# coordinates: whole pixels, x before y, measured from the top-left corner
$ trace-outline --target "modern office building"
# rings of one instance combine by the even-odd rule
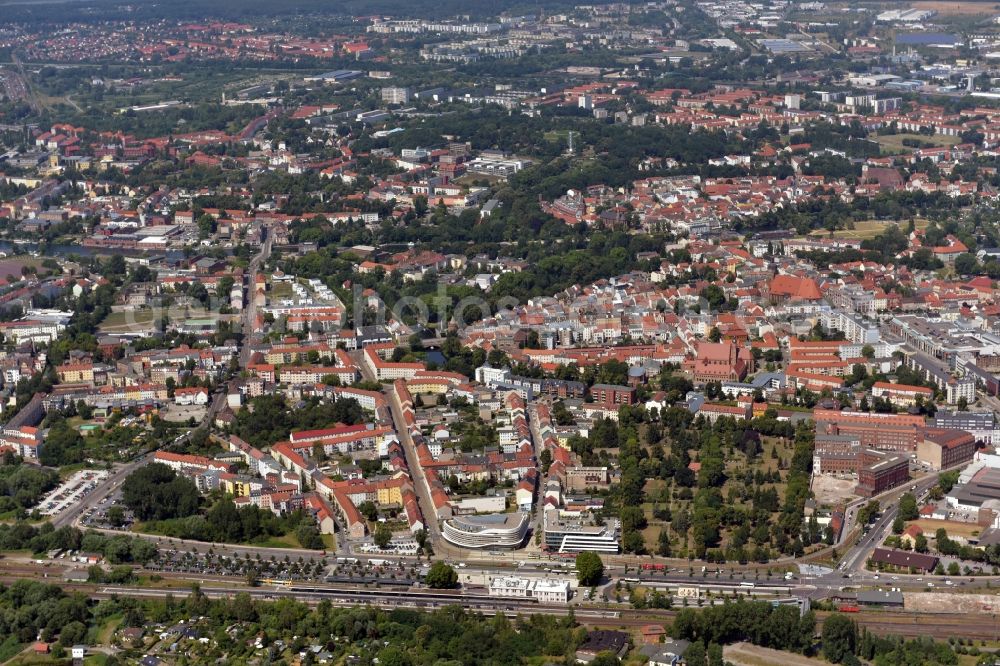
[[[451,543],[462,548],[481,549],[495,548],[508,549],[517,548],[523,543],[528,531],[530,514],[522,512],[506,514],[491,514],[453,517],[443,522],[443,536]]]
[[[617,553],[619,549],[619,533],[617,521],[610,520],[603,524],[598,524],[590,518],[589,513],[562,511],[551,509],[545,512],[544,521],[544,544],[551,552],[570,553],[589,551],[604,553]]]

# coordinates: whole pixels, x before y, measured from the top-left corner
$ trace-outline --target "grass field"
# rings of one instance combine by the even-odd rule
[[[266,540],[253,544],[261,547],[272,548],[289,548],[294,549],[301,548],[301,545],[294,534],[287,534],[280,537],[271,537]]]
[[[503,177],[486,174],[474,173],[467,173],[453,180],[453,183],[460,185],[467,185],[471,186],[478,182],[486,182],[492,185],[497,183],[503,180]]]
[[[169,578],[160,578],[156,580],[149,576],[139,576],[137,585],[147,588],[168,589],[182,589],[189,590],[191,587],[191,582],[185,579]]]
[[[272,282],[271,289],[271,299],[273,300],[284,299],[293,297],[293,292],[291,284],[287,282]]]
[[[930,144],[937,147],[951,146],[957,144],[961,141],[960,137],[940,135],[928,136],[917,134],[897,134],[876,137],[875,141],[880,144],[882,154],[895,154],[912,152],[914,149],[903,144],[903,140],[914,140],[919,141],[923,144]]]
[[[289,549],[302,548],[293,533],[279,537],[271,537],[265,540],[253,542],[254,546],[269,548],[289,548]],[[150,523],[136,522],[131,526],[131,531],[140,534],[157,535],[161,535],[162,531],[156,528],[156,523]]]
[[[24,647],[24,645],[18,642],[16,637],[12,635],[8,635],[0,645],[0,663],[6,662],[21,651]]]
[[[141,311],[117,312],[113,312],[106,317],[99,327],[102,332],[126,332],[135,329],[147,329],[152,325],[158,315],[158,311],[150,310],[139,310]]]
[[[904,225],[895,221],[887,220],[865,220],[855,223],[855,229],[844,229],[833,232],[833,237],[838,238],[853,238],[861,240],[873,238],[882,233],[893,224],[897,224],[903,227]],[[927,219],[917,219],[914,226],[918,229],[925,229],[928,225]],[[811,237],[826,238],[830,237],[830,233],[826,231],[817,231],[810,234]]]
[[[83,462],[63,466],[59,468],[60,478],[64,480],[68,478],[77,472],[86,469],[91,469],[95,467],[89,463]]]
[[[123,616],[117,614],[109,617],[96,631],[97,643],[105,645],[110,643],[115,631],[117,630],[123,619]]]
[[[24,651],[6,663],[6,666],[37,666],[62,665],[72,661],[66,658],[58,659],[50,655],[36,655],[32,652],[28,651]],[[70,651],[66,650],[67,654]]]

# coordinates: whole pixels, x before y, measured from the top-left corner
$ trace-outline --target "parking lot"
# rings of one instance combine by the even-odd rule
[[[415,541],[407,540],[391,541],[385,549],[380,548],[374,544],[364,544],[357,549],[363,554],[405,555],[411,556],[417,554],[418,546]]]
[[[53,491],[40,502],[37,508],[40,513],[47,516],[56,515],[78,503],[87,495],[95,489],[99,483],[108,477],[108,472],[101,470],[83,470],[76,473]]]
[[[83,513],[82,522],[85,526],[106,529],[128,531],[131,527],[135,520],[133,512],[120,503],[121,495],[121,490],[119,489],[107,496],[96,505],[88,509]],[[120,523],[113,523],[108,520],[108,510],[117,505],[122,509]]]
[[[330,565],[327,559],[319,556],[292,560],[289,556],[278,558],[272,555],[268,558],[251,558],[249,554],[239,557],[215,552],[211,547],[205,552],[201,552],[194,545],[188,549],[161,547],[156,559],[144,565],[144,570],[174,573],[192,573],[206,575],[233,576],[246,576],[251,569],[262,579],[318,582],[327,574]]]

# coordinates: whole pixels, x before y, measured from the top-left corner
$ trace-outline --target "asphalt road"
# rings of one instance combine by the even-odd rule
[[[426,476],[418,460],[413,440],[406,425],[401,408],[399,397],[393,387],[385,390],[393,419],[394,427],[402,444],[420,507],[424,517],[425,526],[435,552],[441,554],[460,552],[443,539]]]
[[[246,368],[250,359],[256,315],[255,283],[257,274],[262,264],[270,257],[272,250],[272,238],[266,226],[264,231],[265,237],[261,251],[250,262],[247,272],[247,302],[244,309],[242,321],[243,331],[243,342],[240,350],[239,361],[241,368]]]

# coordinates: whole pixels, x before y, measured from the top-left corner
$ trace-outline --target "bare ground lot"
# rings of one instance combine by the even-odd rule
[[[997,12],[999,5],[995,1],[983,2],[965,1],[957,2],[953,0],[919,0],[909,3],[909,6],[915,9],[928,10],[932,10],[944,15],[971,15],[992,14]]]
[[[183,422],[192,418],[200,422],[204,417],[207,410],[206,406],[194,405],[183,405],[169,404],[160,409],[160,416],[163,420],[173,422]]]
[[[22,268],[26,266],[34,266],[39,268],[39,273],[42,274],[46,271],[40,267],[40,262],[29,256],[20,256],[0,259],[0,277],[5,278],[9,275],[13,275],[16,279],[20,279],[22,274]]]
[[[741,642],[723,647],[723,656],[726,661],[738,666],[773,666],[779,664],[783,666],[816,666],[829,663],[823,660],[815,659],[792,653],[757,646]]]
[[[834,506],[845,504],[857,497],[854,492],[857,481],[851,478],[842,478],[824,474],[813,475],[812,482],[812,488],[816,501],[819,505]]]
[[[966,523],[954,521],[946,521],[926,519],[921,519],[912,522],[922,528],[926,537],[933,537],[939,528],[944,528],[947,532],[949,536],[956,537],[971,538],[979,535],[983,529],[980,525],[973,523]]]
[[[930,592],[922,593],[908,593],[904,595],[904,609],[910,611],[934,613],[991,613],[1000,610],[1000,599],[997,595],[977,594],[961,594]]]

